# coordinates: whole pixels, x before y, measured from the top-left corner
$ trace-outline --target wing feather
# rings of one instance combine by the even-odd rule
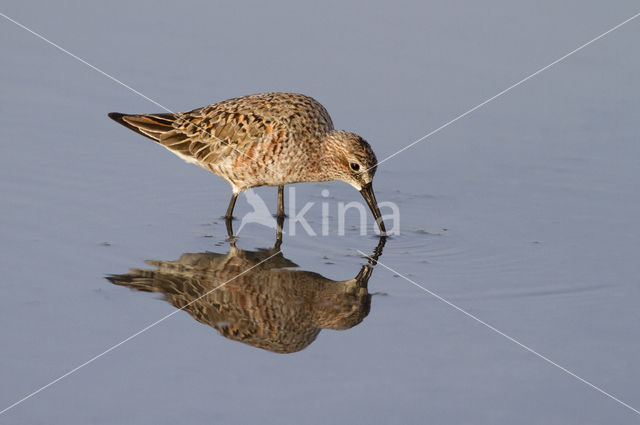
[[[157,142],[181,157],[204,166],[214,164],[232,155],[239,155],[256,149],[261,142],[274,141],[278,143],[290,137],[298,139],[318,136],[333,129],[331,119],[325,109],[316,100],[303,95],[288,93],[269,93],[230,99],[222,102],[179,114],[150,114],[128,115],[117,113],[108,114],[111,118],[130,129]]]

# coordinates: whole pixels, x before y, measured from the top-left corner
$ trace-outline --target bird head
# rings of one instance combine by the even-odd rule
[[[353,133],[336,130],[326,133],[323,141],[325,160],[324,172],[330,175],[332,179],[344,181],[359,190],[373,214],[382,234],[386,232],[372,186],[372,181],[376,171],[377,159],[369,143],[361,137]]]

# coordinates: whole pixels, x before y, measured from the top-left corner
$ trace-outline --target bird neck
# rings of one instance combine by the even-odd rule
[[[340,165],[341,159],[343,156],[343,148],[340,140],[336,136],[336,131],[332,131],[325,134],[319,141],[318,146],[320,150],[317,161],[318,165],[314,171],[316,172],[316,181],[324,181],[339,180],[341,179],[342,169]]]

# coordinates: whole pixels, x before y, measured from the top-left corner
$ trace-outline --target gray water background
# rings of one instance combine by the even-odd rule
[[[388,242],[379,260],[634,406],[640,407],[640,286],[638,252],[640,241],[640,82],[640,21],[634,21],[379,167],[375,182],[378,199],[396,202],[401,210],[401,234]],[[556,1],[487,1],[259,3],[199,2],[6,2],[1,11],[173,110],[186,110],[238,95],[269,91],[296,91],[316,97],[330,111],[336,126],[368,138],[380,160],[639,11],[637,2]],[[156,296],[112,285],[103,276],[143,266],[146,259],[174,260],[185,252],[228,251],[221,219],[230,193],[227,183],[108,120],[106,112],[161,112],[159,108],[3,19],[0,25],[1,54],[0,243],[0,410],[176,309]],[[370,313],[360,325],[345,331],[324,330],[304,352],[281,356],[229,340],[181,312],[1,416],[2,424],[348,423],[525,424],[632,424],[640,417],[379,266],[368,284],[374,295]],[[354,250],[372,251],[378,240],[353,230],[345,237],[284,237],[283,254],[302,268],[338,280],[352,278],[365,261]],[[351,187],[339,182],[297,185],[298,204],[322,201],[321,189],[330,189],[333,203],[360,199]],[[237,245],[248,250],[273,246],[272,231],[257,225],[244,229]],[[275,189],[257,189],[275,209]],[[317,206],[307,215],[318,227],[321,213]],[[251,210],[241,197],[237,215]]]

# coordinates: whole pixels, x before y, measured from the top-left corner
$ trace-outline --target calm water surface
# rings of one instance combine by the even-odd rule
[[[340,423],[569,424],[637,423],[639,416],[472,320],[379,265],[373,266],[356,251],[373,253],[380,242],[374,234],[360,236],[356,213],[348,217],[346,236],[285,235],[280,253],[234,283],[195,303],[1,416],[0,424]],[[378,200],[395,202],[401,210],[401,234],[388,239],[378,260],[531,347],[638,409],[640,405],[640,290],[638,252],[640,241],[640,107],[639,22],[634,21],[379,167],[374,183]],[[0,196],[0,341],[0,410],[170,313],[274,252],[273,230],[255,224],[244,227],[234,248],[228,244],[222,219],[231,190],[223,180],[178,159],[159,147],[108,120],[107,111],[156,112],[160,109],[7,21],[2,21]],[[380,160],[637,12],[637,2],[456,2],[420,4],[230,4],[149,2],[112,4],[8,2],[2,11],[170,108],[183,111],[233,96],[266,91],[299,91],[315,97],[328,108],[336,125],[368,138]],[[296,205],[315,202],[306,217],[317,231],[321,225],[321,202],[328,202],[334,220],[338,203],[360,199],[358,192],[339,182],[296,185]],[[276,189],[256,189],[275,212]],[[252,210],[241,196],[235,211],[240,216]]]

